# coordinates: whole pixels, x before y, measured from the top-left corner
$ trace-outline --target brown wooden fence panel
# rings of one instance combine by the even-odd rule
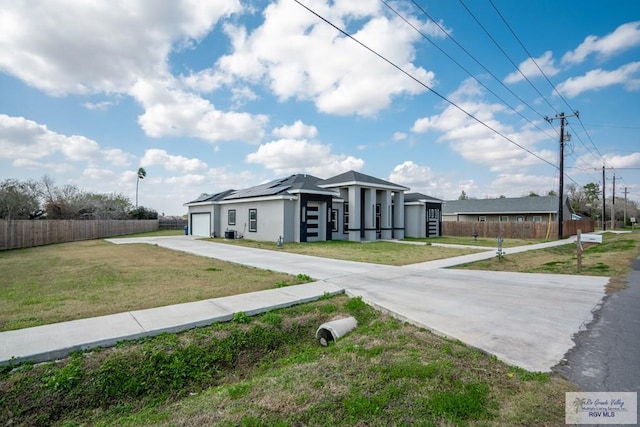
[[[501,222],[497,221],[485,222],[458,222],[446,221],[442,223],[444,236],[467,237],[472,237],[477,230],[478,237],[493,238],[500,236],[507,239],[525,239],[542,240],[547,239],[554,240],[557,238],[558,230],[557,223],[541,222]],[[563,221],[563,234],[565,238],[577,234],[577,229],[581,229],[584,232],[594,232],[594,223],[590,220],[570,221]]]
[[[0,220],[0,250],[23,248],[58,243],[103,238],[158,230],[158,220]]]

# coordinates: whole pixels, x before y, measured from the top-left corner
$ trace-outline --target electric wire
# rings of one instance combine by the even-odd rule
[[[511,58],[508,54],[496,40],[470,9],[466,5],[463,0],[459,0],[459,2],[463,7],[471,16],[495,45],[520,74],[538,94],[550,107],[553,110],[558,114],[560,113],[558,111],[548,100],[540,91],[528,78],[520,69],[520,68]]]
[[[504,99],[479,79],[459,62],[455,59],[437,44],[429,37],[395,9],[385,0],[380,0],[383,4],[408,25],[412,28],[433,46],[465,72],[485,89],[511,110],[540,131],[549,138],[554,138],[534,122],[521,113],[520,111],[511,105]],[[434,23],[433,19],[429,18]]]
[[[461,107],[457,104],[429,86],[380,53],[359,40],[329,20],[298,0],[293,0],[299,5],[336,30],[376,56],[396,69],[420,85],[470,118],[509,142],[551,166],[555,169],[558,169],[558,166],[543,158],[537,154],[519,144],[504,134],[478,118]]]

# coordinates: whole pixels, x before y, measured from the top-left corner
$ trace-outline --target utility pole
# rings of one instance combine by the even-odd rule
[[[627,215],[627,192],[628,188],[626,187],[624,187],[624,217],[623,215],[624,221],[623,228],[626,227]]]
[[[605,166],[603,163],[602,172],[602,216],[601,221],[602,227],[602,231],[606,231],[606,206],[605,189],[606,185],[605,176]]]
[[[563,231],[564,191],[564,154],[565,130],[566,117],[579,117],[579,112],[575,111],[572,115],[566,116],[563,112],[553,118],[545,117],[545,120],[550,123],[555,119],[560,119],[560,140],[559,169],[559,187],[558,198],[559,196],[558,205],[558,238],[559,240],[563,238]]]
[[[614,172],[613,177],[612,197],[611,210],[611,230],[615,230],[615,174]]]

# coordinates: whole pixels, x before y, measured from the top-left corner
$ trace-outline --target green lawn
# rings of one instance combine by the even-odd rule
[[[3,425],[197,426],[204,425],[237,426],[379,426],[402,425],[451,426],[544,426],[564,425],[564,392],[578,389],[555,374],[532,373],[505,365],[496,359],[457,341],[451,341],[373,310],[360,300],[339,296],[250,318],[237,316],[237,321],[123,344],[114,348],[77,354],[61,362],[22,366],[12,372],[0,368],[0,420]],[[315,329],[325,321],[350,315],[357,317],[358,327],[336,343],[322,348],[314,339]]]

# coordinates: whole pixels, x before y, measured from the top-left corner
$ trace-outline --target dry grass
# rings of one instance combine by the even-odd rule
[[[506,255],[502,258],[495,257],[491,259],[455,267],[467,269],[537,273],[548,273],[582,275],[605,276],[615,278],[616,282],[609,288],[614,289],[620,289],[620,284],[628,274],[630,266],[630,262],[640,254],[640,232],[620,234],[603,233],[603,243],[585,246],[582,255],[582,269],[578,271],[577,262],[576,244],[572,244],[522,253],[510,254],[506,249]]]
[[[116,245],[100,240],[93,240],[0,252],[0,330],[9,330],[83,318],[231,295],[272,288],[279,284],[296,284],[296,279],[289,275],[271,272],[169,250],[146,244]]]
[[[279,251],[335,259],[399,266],[464,255],[487,249],[451,248],[432,246],[427,244],[423,245],[407,244],[383,241],[369,242],[331,241],[307,243],[285,243],[281,249],[273,242],[262,242],[245,239],[233,240],[226,240],[221,238],[209,239],[215,242]]]

